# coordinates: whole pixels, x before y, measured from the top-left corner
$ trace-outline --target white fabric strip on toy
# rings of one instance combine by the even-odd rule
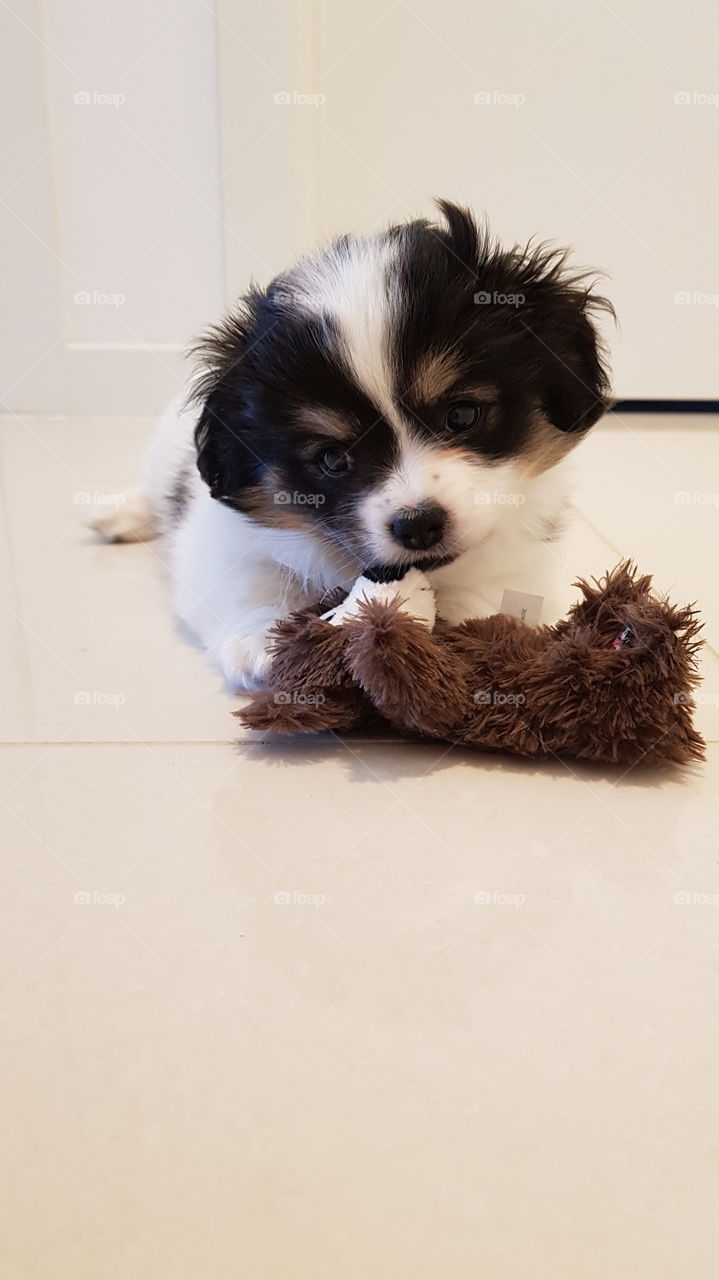
[[[336,627],[351,619],[357,617],[362,603],[366,601],[389,603],[394,600],[399,600],[399,608],[431,629],[435,626],[436,612],[434,592],[425,574],[419,570],[411,568],[402,579],[385,582],[376,581],[363,575],[357,579],[344,602],[322,615],[322,619]]]

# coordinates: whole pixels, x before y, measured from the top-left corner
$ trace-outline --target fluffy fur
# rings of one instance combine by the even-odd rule
[[[704,743],[692,724],[699,622],[692,607],[678,608],[652,594],[650,577],[638,575],[632,565],[622,564],[600,581],[578,583],[583,597],[556,626],[529,627],[508,616],[469,620],[456,628],[439,621],[433,632],[420,596],[427,587],[425,575],[415,570],[395,584],[365,584],[339,622],[305,612],[279,624],[275,638],[275,655],[269,678],[272,693],[260,693],[238,714],[247,727],[288,733],[385,728],[409,734],[528,756],[556,755],[630,765],[640,762],[686,764],[704,757]]]
[[[253,288],[196,349],[199,366],[184,402],[173,405],[159,425],[140,488],[122,505],[96,514],[93,525],[106,537],[127,540],[163,533],[168,538],[175,613],[196,634],[233,688],[261,687],[269,665],[268,634],[276,622],[337,586],[348,587],[365,566],[416,565],[427,572],[441,618],[450,623],[495,612],[508,586],[546,596],[548,620],[559,615],[566,600],[566,576],[555,546],[568,506],[567,455],[604,411],[609,387],[592,315],[607,304],[582,277],[567,270],[564,253],[541,245],[503,250],[467,211],[443,200],[441,224],[418,220],[369,236],[346,236],[299,262],[264,289]]]

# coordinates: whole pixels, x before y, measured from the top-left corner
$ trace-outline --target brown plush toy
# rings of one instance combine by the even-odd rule
[[[359,578],[345,603],[318,617],[319,609],[296,614],[277,625],[268,691],[255,694],[237,715],[248,728],[293,733],[365,731],[381,726],[405,734],[529,756],[552,755],[626,764],[642,761],[684,764],[704,757],[704,741],[691,724],[700,624],[692,607],[677,608],[651,592],[651,577],[638,575],[632,563],[622,563],[602,579],[576,583],[584,596],[557,625],[530,627],[504,614],[451,626],[434,617],[434,596],[426,576],[414,568],[402,579],[386,583],[368,575]]]

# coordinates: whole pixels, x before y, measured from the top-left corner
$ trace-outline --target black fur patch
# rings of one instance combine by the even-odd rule
[[[227,323],[212,331],[198,349],[207,370],[195,394],[206,395],[196,433],[199,469],[213,496],[242,511],[244,494],[248,494],[247,513],[251,514],[252,496],[263,477],[271,474],[277,487],[276,502],[342,536],[351,537],[352,518],[357,498],[384,477],[397,452],[396,436],[350,375],[332,319],[290,311],[272,287],[267,293],[250,293]],[[341,415],[352,427],[347,449],[352,459],[351,473],[341,479],[327,474],[322,464],[323,453],[339,443],[308,428],[302,410],[322,407]]]
[[[467,210],[444,201],[440,203],[448,224],[440,228],[422,219],[394,231],[401,247],[400,266],[402,308],[400,315],[396,365],[397,393],[422,431],[431,436],[446,434],[443,423],[448,403],[461,398],[463,385],[490,384],[498,388],[497,403],[463,441],[486,459],[501,459],[521,451],[531,432],[533,406],[541,408],[551,423],[562,432],[585,432],[607,408],[608,380],[591,313],[611,306],[593,293],[581,274],[572,274],[565,268],[566,252],[540,245],[503,251]],[[437,404],[424,403],[415,396],[416,374],[428,352],[449,350],[459,369],[458,385]]]
[[[170,514],[171,523],[176,526],[180,521],[187,507],[190,493],[189,477],[182,471],[176,477],[167,495],[167,502]]]

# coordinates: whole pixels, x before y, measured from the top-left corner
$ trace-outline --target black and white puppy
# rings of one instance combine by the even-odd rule
[[[606,409],[609,381],[591,315],[608,304],[565,266],[566,253],[540,246],[502,251],[466,210],[442,200],[442,224],[418,220],[368,236],[346,236],[301,260],[264,289],[252,289],[228,318],[209,332],[199,346],[200,368],[186,399],[165,413],[150,449],[142,485],[115,508],[98,512],[93,525],[109,539],[138,540],[163,532],[169,541],[175,609],[235,689],[261,686],[268,661],[267,636],[276,620],[340,584],[349,587],[365,566],[414,566],[402,589],[430,581],[440,614],[452,623],[498,610],[505,587],[547,596],[547,622],[563,608],[566,594],[552,588],[568,576],[556,549],[568,506],[567,455]]]

